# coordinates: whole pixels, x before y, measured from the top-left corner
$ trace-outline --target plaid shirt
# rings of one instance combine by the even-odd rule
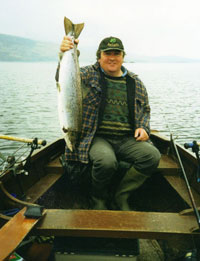
[[[83,101],[82,130],[79,143],[75,150],[72,153],[67,147],[65,154],[66,160],[75,161],[79,161],[83,163],[88,163],[89,161],[88,153],[93,139],[95,135],[98,125],[98,111],[101,100],[101,92],[99,67],[99,63],[96,64],[80,68],[81,77],[83,89]],[[148,134],[150,133],[150,123],[149,125],[150,117],[150,109],[147,92],[145,87],[139,78],[133,73],[128,71],[128,75],[135,80],[135,104],[134,113],[135,117],[134,122],[134,129],[141,128],[145,129]]]

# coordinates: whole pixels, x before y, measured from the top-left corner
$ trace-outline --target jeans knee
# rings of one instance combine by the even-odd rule
[[[155,171],[159,164],[159,163],[161,156],[159,150],[157,148],[153,147],[151,151],[149,151],[146,153],[144,153],[143,157],[142,157],[134,164],[136,169],[142,173],[149,176]]]
[[[155,167],[153,168],[157,168],[159,164],[161,157],[161,155],[158,149],[155,148],[154,153],[152,155],[152,165]]]
[[[118,167],[118,163],[116,159],[104,158],[106,159],[101,159],[103,160],[93,162],[92,177],[97,181],[103,181],[110,180],[115,172],[116,172]]]

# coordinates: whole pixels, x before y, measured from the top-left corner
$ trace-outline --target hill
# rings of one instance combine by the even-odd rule
[[[36,41],[30,39],[14,36],[4,34],[0,34],[0,61],[24,61],[28,62],[39,61],[57,61],[58,57],[58,50],[59,46],[56,44],[52,43],[48,43]]]
[[[58,61],[59,43],[57,44],[54,43],[37,41],[12,35],[0,34],[0,61],[16,61],[27,62],[50,61]],[[128,53],[125,57],[125,62],[142,63],[181,63],[200,62],[200,59],[192,59],[180,57],[172,56],[161,56],[157,57],[143,56],[138,55],[134,53]],[[85,63],[94,63],[96,60],[96,47],[79,46],[80,50],[80,54],[79,61]]]
[[[182,57],[176,56],[141,56],[136,54],[132,54],[128,53],[125,57],[126,62],[135,63],[133,62],[142,63],[199,63],[200,61],[200,59],[195,59]]]

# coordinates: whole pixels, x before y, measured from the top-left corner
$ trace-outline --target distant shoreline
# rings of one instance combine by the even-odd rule
[[[191,62],[181,61],[174,62],[168,61],[162,61],[158,62],[152,61],[137,61],[133,62],[125,61],[124,64],[197,64],[199,63],[200,65],[200,61]],[[58,60],[0,60],[1,63],[58,63]],[[95,60],[93,61],[85,61],[79,60],[79,63],[82,64],[92,64],[96,62]]]
[[[57,62],[58,60],[59,44],[48,42],[42,42],[20,37],[12,35],[0,34],[0,62]],[[125,57],[125,62],[128,63],[200,63],[200,59],[189,58],[174,56],[145,56],[132,53],[128,53]],[[90,52],[88,52],[88,47],[80,47],[80,57],[79,59],[81,63],[95,63],[96,59],[96,48],[90,48]]]

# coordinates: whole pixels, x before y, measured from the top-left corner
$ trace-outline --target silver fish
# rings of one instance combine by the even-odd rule
[[[58,111],[61,128],[64,134],[64,138],[67,146],[72,152],[74,149],[81,131],[82,123],[82,98],[81,83],[79,65],[77,53],[77,48],[75,43],[74,47],[68,51],[64,52],[60,65],[59,74],[59,78],[57,86],[58,94]],[[66,35],[71,37],[73,41],[78,38],[85,24],[73,24],[69,19],[65,17],[64,20],[65,31]]]

